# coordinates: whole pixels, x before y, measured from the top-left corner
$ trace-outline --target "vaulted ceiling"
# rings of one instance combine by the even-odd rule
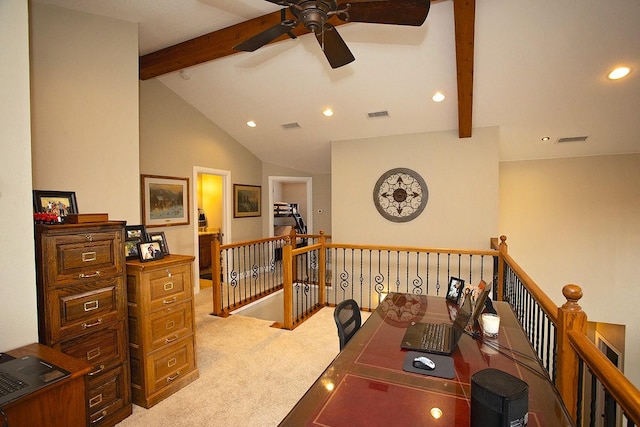
[[[280,21],[280,6],[265,0],[40,0],[36,1],[139,23],[140,79],[158,79],[267,163],[290,167],[310,173],[329,173],[331,141],[435,131],[456,131],[463,142],[477,127],[500,126],[500,160],[516,160],[640,152],[640,76],[640,1],[610,0],[605,4],[589,1],[577,3],[571,0],[445,0],[433,1],[426,22],[418,27],[332,21],[357,60],[336,70],[329,66],[315,38],[300,25],[295,30],[296,40],[286,36],[253,52],[236,52],[231,47]],[[612,67],[623,64],[633,69],[626,79],[611,81],[605,76]],[[589,137],[583,142],[557,143],[558,138]],[[440,90],[447,98],[436,104],[430,97]],[[320,114],[325,107],[332,107],[335,113],[330,119]],[[387,110],[388,116],[370,118],[368,114]],[[256,128],[246,126],[248,119],[256,122]],[[296,122],[299,127],[285,126]]]

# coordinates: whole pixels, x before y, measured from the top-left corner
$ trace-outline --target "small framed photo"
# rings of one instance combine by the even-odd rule
[[[464,280],[454,277],[450,277],[447,292],[446,299],[451,302],[458,304],[462,293],[462,289],[464,288],[465,282]]]
[[[147,228],[152,227],[186,225],[190,225],[189,204],[189,179],[185,178],[164,176],[146,175],[141,175],[142,213],[143,223]]]
[[[149,232],[148,234],[149,238],[149,241],[153,242],[155,241],[159,243],[161,248],[162,253],[166,256],[170,254],[168,246],[164,232]]]
[[[139,258],[141,262],[145,262],[162,259],[164,256],[161,249],[159,241],[150,242],[138,243]]]
[[[257,217],[261,216],[261,186],[234,184],[234,218],[253,217]]]
[[[33,199],[34,213],[45,213],[54,215],[59,218],[62,223],[64,220],[68,214],[77,214],[78,211],[75,192],[63,191],[53,191],[33,190]]]
[[[139,259],[139,254],[138,243],[147,242],[149,239],[144,225],[131,225],[129,226],[125,226],[125,254],[127,260],[135,259]]]
[[[124,245],[125,251],[125,255],[127,260],[137,259],[139,258],[138,245],[140,242],[136,240],[127,240],[129,241],[125,241]]]

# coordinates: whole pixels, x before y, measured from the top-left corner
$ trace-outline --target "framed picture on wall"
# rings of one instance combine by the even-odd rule
[[[253,217],[257,217],[261,216],[261,186],[234,184],[234,218]]]
[[[186,225],[190,224],[189,203],[189,178],[184,178],[150,175],[141,175],[142,212],[143,220],[143,224],[147,227]]]

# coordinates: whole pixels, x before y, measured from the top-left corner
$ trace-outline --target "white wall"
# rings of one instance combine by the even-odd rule
[[[31,25],[33,188],[40,190],[76,191],[79,213],[107,212],[110,219],[139,223],[140,211],[138,128],[138,41],[136,24],[46,5],[33,2],[31,6]]]
[[[561,288],[571,282],[582,287],[584,295],[580,302],[590,321],[627,325],[626,332],[625,374],[636,386],[640,386],[640,335],[636,332],[640,321],[640,311],[636,308],[640,297],[638,251],[640,247],[640,154],[529,161],[500,163],[500,233],[506,235],[511,255],[557,305],[564,304]]]
[[[180,177],[192,177],[193,166],[230,171],[232,184],[262,185],[262,166],[259,159],[204,116],[156,79],[140,81],[140,173],[147,174]],[[165,232],[171,252],[194,255],[194,248],[193,219],[191,225],[156,228],[156,230]],[[262,217],[231,219],[231,240],[225,235],[225,243],[262,238],[262,221],[266,218],[263,204]]]
[[[0,335],[0,352],[38,341],[36,292],[31,189],[31,165],[30,124],[28,2],[21,0],[2,0],[0,4],[0,43],[2,50],[0,57],[0,91],[2,98],[0,105],[0,145],[2,153],[0,157],[0,208],[2,216],[0,223],[0,324],[2,328]]]
[[[474,129],[474,137],[460,140],[455,131],[393,136],[380,138],[332,142],[332,227],[333,243],[371,244],[461,248],[489,248],[489,237],[498,235],[498,128]],[[408,168],[420,174],[426,182],[429,192],[428,204],[420,216],[410,222],[396,223],[388,221],[379,214],[373,202],[373,188],[379,177],[388,170],[399,167]]]

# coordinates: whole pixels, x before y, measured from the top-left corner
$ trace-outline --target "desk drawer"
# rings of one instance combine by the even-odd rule
[[[123,254],[120,254],[122,236],[120,230],[55,236],[46,243],[53,246],[51,253],[56,259],[47,263],[48,286],[55,286],[72,282],[88,280],[94,278],[107,277],[115,274],[119,274],[122,270]]]
[[[193,333],[193,323],[192,316],[191,301],[187,301],[161,310],[146,316],[142,319],[134,319],[130,318],[129,324],[130,328],[129,338],[131,343],[137,345],[142,345],[149,352],[157,350],[182,338]],[[142,321],[141,330],[142,336],[138,336],[139,322]],[[145,340],[141,344],[140,340]]]
[[[148,307],[149,311],[167,307],[173,305],[191,297],[192,293],[190,286],[192,286],[190,278],[191,270],[191,264],[185,264],[148,273],[149,293],[150,303]]]
[[[146,363],[148,370],[146,379],[148,386],[148,393],[151,394],[176,381],[195,369],[195,361],[193,337],[191,336],[175,343],[147,357]]]
[[[126,349],[124,345],[126,341],[124,321],[120,321],[101,329],[97,330],[59,344],[58,349],[64,353],[77,358],[88,361],[93,367],[92,372],[89,373],[89,378],[98,375],[113,366],[125,362],[127,357]]]
[[[127,365],[123,364],[89,381],[89,389],[87,393],[87,404],[90,422],[90,425],[95,426],[99,425],[111,415],[123,408],[128,400],[129,390],[127,390]]]
[[[50,341],[54,342],[80,335],[125,317],[123,298],[123,278],[119,276],[110,279],[102,280],[83,285],[77,285],[54,289],[47,295],[51,309],[49,313],[50,317]]]

